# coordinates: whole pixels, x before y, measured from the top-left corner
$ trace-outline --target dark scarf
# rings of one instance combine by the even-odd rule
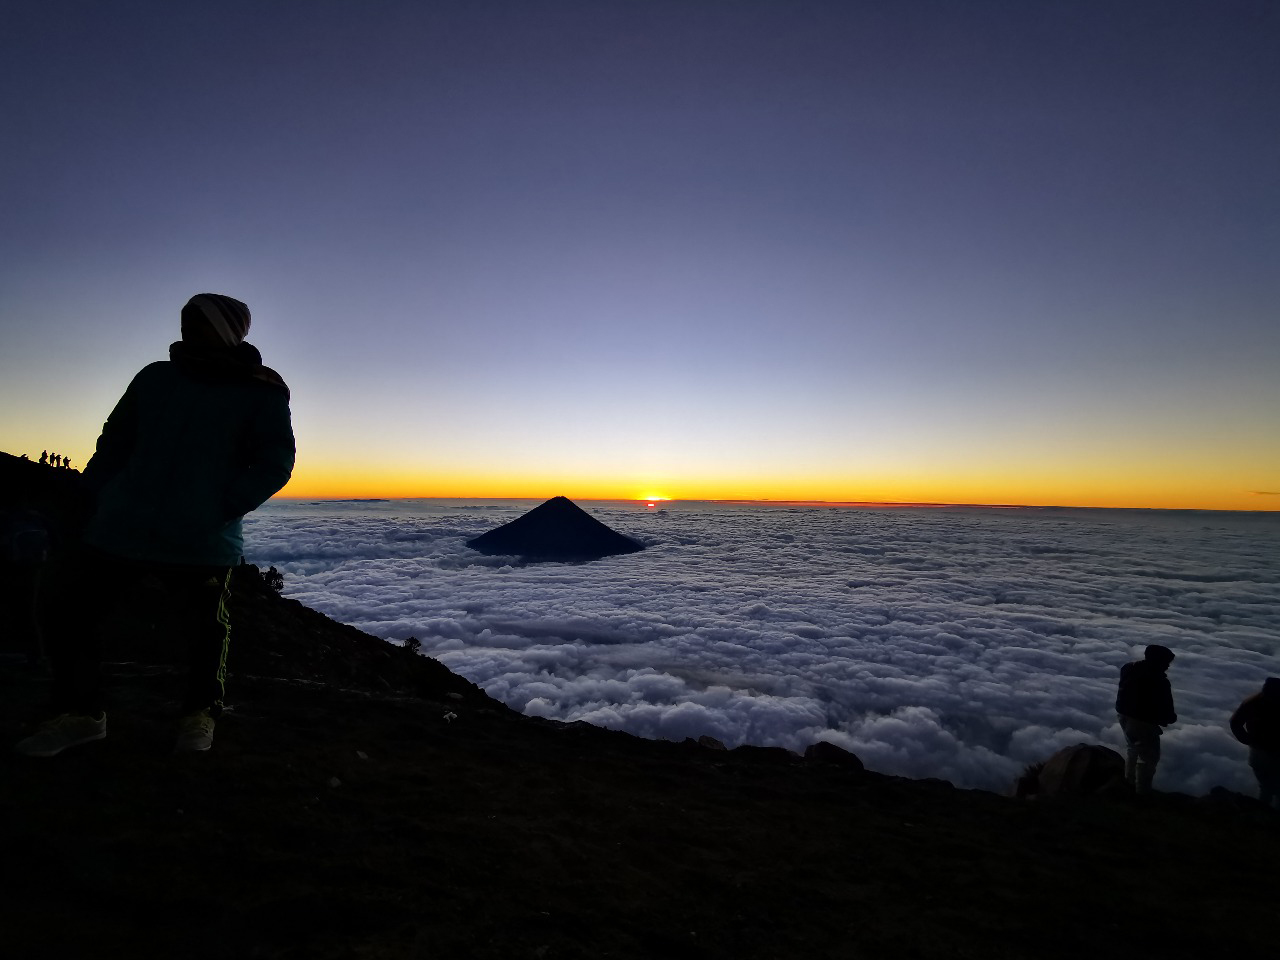
[[[198,381],[207,383],[240,382],[255,380],[281,390],[289,398],[289,389],[277,371],[263,365],[260,352],[248,342],[243,342],[231,347],[207,346],[185,341],[176,341],[169,347],[170,359],[184,373]]]

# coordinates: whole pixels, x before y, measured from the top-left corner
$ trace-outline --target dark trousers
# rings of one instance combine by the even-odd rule
[[[23,654],[32,665],[40,663],[43,653],[37,609],[37,602],[43,563],[6,563],[0,566],[0,647],[5,653]]]
[[[84,546],[60,558],[47,582],[42,604],[46,650],[53,672],[52,705],[56,714],[98,715],[106,706],[101,667],[108,625],[119,631],[151,629],[157,606],[178,636],[170,637],[174,655],[184,650],[189,673],[181,710],[186,715],[206,708],[218,713],[225,693],[226,659],[230,636],[229,608],[231,569],[227,567],[150,563],[126,559]]]

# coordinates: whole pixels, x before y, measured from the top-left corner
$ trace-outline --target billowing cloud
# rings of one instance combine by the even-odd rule
[[[589,722],[654,738],[712,735],[731,746],[746,743],[801,749],[819,739],[854,750],[872,770],[915,777],[942,777],[964,786],[1004,789],[1022,767],[1074,742],[1096,742],[1123,749],[1113,707],[1118,668],[1150,643],[1164,643],[1179,654],[1171,672],[1180,720],[1168,733],[1156,786],[1200,793],[1217,784],[1251,792],[1253,780],[1225,723],[1235,705],[1280,668],[1280,518],[1268,516],[1067,511],[796,509],[684,504],[645,513],[588,505],[605,522],[647,544],[645,552],[584,564],[521,564],[517,558],[484,557],[465,547],[465,540],[519,514],[528,505],[480,511],[449,503],[269,505],[248,523],[249,559],[284,570],[287,594],[337,619],[392,641],[416,636],[423,649],[509,705],[531,715]]]

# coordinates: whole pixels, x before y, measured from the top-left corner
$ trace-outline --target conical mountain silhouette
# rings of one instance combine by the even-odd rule
[[[541,504],[519,518],[468,541],[467,546],[487,554],[513,554],[536,560],[590,560],[612,555],[639,551],[644,547],[630,538],[616,532],[584,511],[566,497],[557,496]]]

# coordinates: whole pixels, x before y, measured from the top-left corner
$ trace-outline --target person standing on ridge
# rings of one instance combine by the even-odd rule
[[[106,736],[100,627],[128,586],[146,580],[158,581],[173,599],[186,636],[189,670],[175,750],[208,751],[223,700],[230,627],[228,608],[232,569],[242,561],[242,518],[282,488],[291,476],[295,455],[287,386],[244,338],[252,322],[248,305],[229,296],[197,294],[181,310],[181,340],[171,345],[168,360],[148,364],[134,378],[108,418],[80,481],[95,501],[82,538],[50,585],[45,640],[53,675],[51,719],[15,747],[20,754],[42,758]],[[84,611],[76,619],[65,616],[67,610]]]
[[[1264,806],[1271,807],[1280,799],[1280,677],[1268,677],[1261,691],[1245,699],[1230,718],[1231,731],[1237,740],[1249,747],[1249,764],[1259,784],[1259,796]]]
[[[1169,648],[1159,645],[1150,645],[1145,648],[1144,659],[1128,663],[1122,667],[1115,708],[1127,745],[1125,778],[1138,794],[1149,794],[1161,751],[1162,728],[1177,721],[1167,669],[1176,657]]]

